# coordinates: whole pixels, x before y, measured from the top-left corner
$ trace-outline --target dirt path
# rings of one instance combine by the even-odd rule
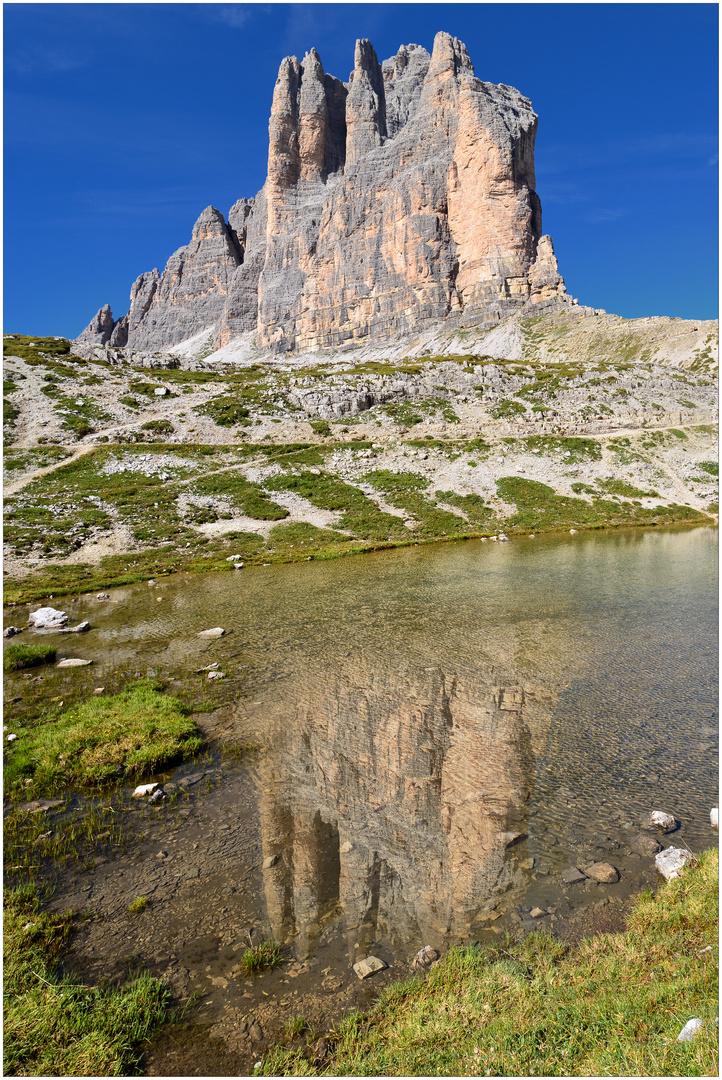
[[[3,485],[4,495],[10,495],[20,490],[33,481],[46,475],[77,460],[98,448],[95,444],[79,446],[74,449],[66,446],[62,449],[72,450],[71,455],[61,461],[49,466],[38,469],[23,477]]]

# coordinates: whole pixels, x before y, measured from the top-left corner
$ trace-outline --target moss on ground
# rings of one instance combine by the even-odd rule
[[[161,683],[141,679],[115,695],[97,695],[64,711],[56,710],[43,721],[28,727],[16,726],[17,740],[5,747],[5,793],[21,790],[29,779],[34,794],[49,794],[68,787],[93,789],[128,779],[135,779],[173,762],[192,757],[200,748],[203,740],[187,706],[178,699],[162,692]]]
[[[259,1075],[411,1076],[665,1076],[717,1075],[718,853],[710,850],[700,857],[699,864],[653,894],[645,891],[636,901],[625,932],[590,938],[569,949],[551,937],[537,932],[520,941],[507,940],[494,947],[453,948],[431,974],[389,986],[368,1013],[353,1012],[328,1035],[328,1056],[319,1064],[313,1038],[298,1050],[274,1049],[264,1057]],[[690,1017],[700,1017],[704,1026],[693,1042],[677,1043],[677,1034]]]
[[[35,666],[54,661],[56,654],[56,646],[40,643],[36,644],[14,643],[6,647],[3,654],[3,667],[5,671],[14,671],[29,667]]]

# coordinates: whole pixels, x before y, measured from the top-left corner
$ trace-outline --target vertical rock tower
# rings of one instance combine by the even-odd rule
[[[394,57],[380,64],[369,40],[358,40],[348,83],[326,74],[315,48],[301,60],[285,57],[280,66],[271,108],[267,181],[255,199],[237,201],[227,220],[213,206],[204,210],[193,229],[191,243],[174,253],[162,274],[155,270],[140,276],[131,289],[131,311],[115,323],[106,305],[78,340],[153,349],[169,347],[207,329],[219,348],[242,333],[255,329],[258,346],[277,353],[322,350],[401,337],[446,321],[462,327],[491,323],[525,306],[548,300],[569,301],[550,238],[542,235],[540,201],[535,191],[534,152],[537,119],[528,100],[511,87],[483,82],[476,77],[464,43],[444,32],[436,35],[432,55],[419,45],[403,45]]]

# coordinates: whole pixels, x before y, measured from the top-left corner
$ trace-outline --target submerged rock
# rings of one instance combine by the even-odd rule
[[[3,632],[3,638],[10,638],[19,634],[22,633],[22,629],[14,626],[10,626],[5,628]]]
[[[382,960],[374,956],[370,956],[352,965],[353,969],[360,980],[366,979],[377,972],[386,968],[387,964]]]
[[[224,636],[226,632],[224,628],[219,627],[215,627],[199,632],[197,636],[209,638],[215,638],[219,637]]]
[[[710,824],[713,829],[718,829],[718,808],[714,807],[710,812]]]
[[[560,876],[563,883],[568,884],[577,883],[586,879],[587,875],[581,871],[576,867],[573,866],[568,868],[562,872]]]
[[[586,871],[587,876],[599,882],[608,884],[617,882],[620,878],[619,871],[611,864],[607,862],[593,863]]]
[[[87,666],[93,663],[94,660],[77,658],[66,658],[57,663],[56,668],[66,668]]]
[[[637,853],[643,856],[653,856],[662,850],[662,846],[655,838],[642,834],[640,834],[632,840],[631,847]]]

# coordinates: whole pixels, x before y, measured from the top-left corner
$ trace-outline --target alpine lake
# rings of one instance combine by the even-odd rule
[[[198,720],[210,747],[202,758],[146,780],[162,782],[169,797],[153,805],[130,797],[132,787],[104,799],[125,839],[120,845],[98,843],[90,857],[40,868],[56,888],[45,907],[81,912],[64,968],[90,982],[144,968],[169,983],[178,1002],[196,995],[183,1020],[167,1028],[146,1054],[146,1073],[160,1075],[244,1075],[290,1018],[302,1016],[321,1031],[350,1008],[369,1006],[385,983],[407,976],[416,951],[544,928],[569,940],[622,927],[630,898],[658,883],[652,856],[637,852],[639,835],[698,852],[715,842],[708,815],[717,800],[717,530],[698,528],[616,530],[520,539],[413,546],[346,559],[246,568],[239,572],[176,575],[111,591],[109,600],[90,595],[47,601],[92,625],[84,636],[44,634],[62,656],[91,659],[89,668],[45,668],[7,676],[6,700],[32,687],[49,701],[142,677],[157,677],[172,694],[192,684],[209,698]],[[239,963],[245,949],[270,937],[281,946],[284,962],[251,978]],[[562,872],[604,861],[618,869],[619,881],[563,883]],[[46,829],[57,829],[88,800],[74,794],[45,815]],[[644,830],[653,809],[669,811],[680,824],[669,836]],[[388,965],[368,979],[359,980],[352,965],[371,954]],[[6,622],[24,626],[34,605],[6,611]],[[227,632],[214,640],[197,634],[217,625]],[[140,914],[127,909],[138,895],[149,901]],[[212,663],[225,678],[207,679]]]

